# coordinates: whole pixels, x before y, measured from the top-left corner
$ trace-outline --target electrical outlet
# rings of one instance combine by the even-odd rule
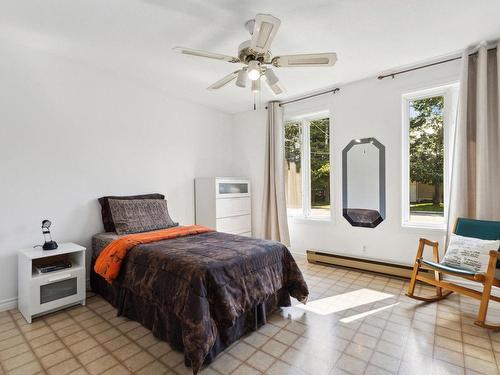
[[[367,246],[365,245],[363,245],[362,250],[364,252],[366,252],[367,248]]]

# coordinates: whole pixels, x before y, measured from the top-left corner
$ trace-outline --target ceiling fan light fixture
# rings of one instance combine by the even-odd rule
[[[259,92],[261,88],[260,79],[257,79],[252,81],[251,90],[253,93],[257,93]]]
[[[260,64],[259,62],[255,60],[251,60],[248,64],[247,73],[250,80],[254,81],[260,78]]]
[[[248,77],[247,70],[244,68],[240,70],[237,77],[236,84],[239,87],[245,88],[246,87],[247,75]]]
[[[267,82],[270,86],[274,85],[279,82],[279,80],[275,73],[269,68],[267,68],[265,73],[264,76],[266,78]]]

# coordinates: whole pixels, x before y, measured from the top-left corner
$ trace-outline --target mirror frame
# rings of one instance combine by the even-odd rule
[[[342,209],[344,218],[353,226],[374,228],[380,224],[386,218],[386,200],[385,196],[386,191],[385,182],[385,146],[373,137],[368,137],[370,138],[356,139],[352,140],[342,151],[342,201],[343,205]],[[347,160],[347,152],[356,145],[364,144],[369,143],[374,145],[379,151],[379,217],[371,222],[363,222],[355,221],[348,213],[348,198],[347,179],[348,175]]]

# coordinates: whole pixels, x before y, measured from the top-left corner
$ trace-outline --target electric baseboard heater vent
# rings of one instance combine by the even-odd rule
[[[309,263],[338,266],[377,273],[411,279],[411,275],[413,268],[409,266],[388,263],[359,258],[355,258],[312,250],[307,250],[307,259]],[[435,276],[426,270],[421,270],[419,274],[429,274],[430,277]]]

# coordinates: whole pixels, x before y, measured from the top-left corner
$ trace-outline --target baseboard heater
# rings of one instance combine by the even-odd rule
[[[410,279],[413,268],[409,266],[395,264],[358,258],[349,257],[330,253],[326,253],[312,250],[307,250],[307,259],[309,263],[328,265],[333,265],[360,270],[378,273]],[[419,274],[431,273],[426,270],[421,270]]]

